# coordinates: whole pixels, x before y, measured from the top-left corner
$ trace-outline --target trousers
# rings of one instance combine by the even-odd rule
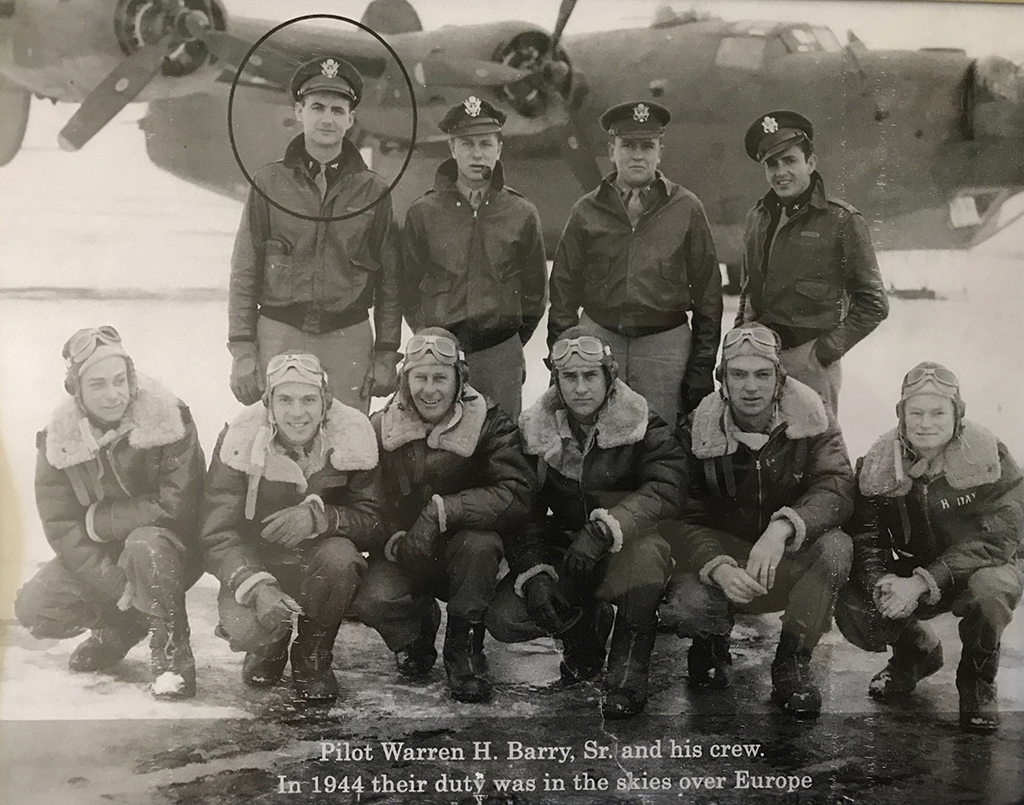
[[[18,620],[37,638],[61,639],[75,636],[87,630],[107,628],[120,629],[140,614],[172,621],[185,614],[185,592],[203,575],[199,561],[189,561],[185,547],[179,538],[170,530],[154,526],[136,528],[127,536],[117,564],[125,572],[125,592],[121,605],[130,604],[127,610],[120,609],[116,603],[98,595],[68,570],[58,557],[42,567],[17,593],[14,610]]]
[[[783,611],[782,622],[783,630],[800,637],[808,648],[813,648],[823,634],[830,630],[838,592],[848,579],[851,566],[853,549],[851,538],[839,529],[833,529],[794,553],[785,555],[777,568],[774,585],[767,593],[746,604],[733,603],[716,584],[704,584],[696,574],[677,574],[670,580],[665,600],[660,609],[661,620],[683,637],[728,636],[731,632],[736,612],[755,614]]]
[[[381,557],[371,560],[365,579],[353,605],[355,615],[365,624],[377,630],[391,651],[399,651],[413,644],[435,620],[435,597],[448,601],[448,614],[475,624],[483,622],[494,596],[503,549],[500,537],[495,532],[464,530],[454,533],[429,569],[410,570]]]

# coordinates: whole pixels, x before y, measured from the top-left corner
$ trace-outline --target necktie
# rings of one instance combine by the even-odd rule
[[[469,200],[471,207],[475,210],[479,209],[483,202],[484,191],[480,189],[475,189],[470,191]]]
[[[626,205],[626,210],[632,226],[635,228],[643,212],[642,190],[638,189],[630,190]]]
[[[326,165],[320,164],[320,170],[314,178],[314,181],[319,190],[321,199],[325,197],[327,189]]]

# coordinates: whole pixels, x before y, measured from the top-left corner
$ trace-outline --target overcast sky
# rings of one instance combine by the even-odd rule
[[[699,0],[690,3],[679,0],[670,4],[677,10],[693,9],[729,19],[788,20],[827,24],[844,43],[850,28],[870,47],[879,49],[933,47],[960,47],[975,55],[997,53],[1024,62],[1024,4],[965,2],[922,2],[915,0],[888,2],[813,0]],[[558,0],[520,0],[498,13],[484,0],[421,0],[413,3],[427,29],[449,24],[467,24],[517,18],[552,29],[558,8]],[[648,25],[663,0],[579,0],[567,29],[567,35],[589,31]],[[287,7],[292,16],[313,13],[331,13],[358,18],[367,4],[361,0],[289,0]],[[226,0],[229,13],[278,20],[284,20],[280,0]]]

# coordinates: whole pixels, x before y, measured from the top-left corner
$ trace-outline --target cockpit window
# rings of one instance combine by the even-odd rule
[[[841,51],[842,47],[831,30],[825,27],[810,27],[796,26],[782,32],[780,36],[789,53],[828,52],[836,52]]]
[[[723,67],[728,67],[749,70],[755,70],[760,68],[766,44],[766,40],[762,37],[754,36],[736,36],[722,38],[716,56],[716,65]]]

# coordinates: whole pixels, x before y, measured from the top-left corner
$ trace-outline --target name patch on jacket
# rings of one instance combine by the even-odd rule
[[[938,501],[942,510],[948,510],[955,506],[958,507],[964,506],[972,502],[976,499],[978,493],[976,492],[970,492],[964,495],[956,497],[951,503],[947,498],[942,498]]]

